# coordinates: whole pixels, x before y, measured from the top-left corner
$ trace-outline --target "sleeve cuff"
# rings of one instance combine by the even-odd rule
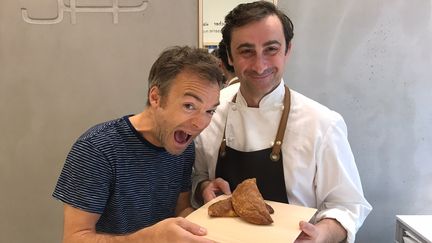
[[[191,202],[191,206],[195,209],[196,209],[202,206],[203,204],[203,202],[196,199],[196,192],[197,188],[200,184],[202,182],[208,180],[208,178],[204,176],[193,176],[192,183],[192,193],[190,201]]]
[[[357,231],[356,228],[354,221],[350,217],[347,212],[345,212],[339,209],[327,209],[329,210],[324,210],[320,212],[316,215],[315,221],[317,222],[325,218],[329,218],[337,220],[347,232],[347,237],[345,242],[350,243],[354,243],[355,241],[355,235]]]

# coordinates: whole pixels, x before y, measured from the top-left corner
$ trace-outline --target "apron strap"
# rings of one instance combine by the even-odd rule
[[[281,147],[285,132],[288,118],[290,109],[290,100],[291,100],[289,87],[285,86],[284,104],[283,111],[279,125],[276,137],[271,154],[270,155],[270,159],[273,161],[278,161],[280,158]],[[226,124],[223,133],[223,138],[220,146],[219,153],[221,157],[225,156],[226,144],[226,139],[225,135],[226,129]],[[235,102],[237,93],[233,98],[231,102]]]
[[[285,89],[284,104],[283,111],[279,125],[276,137],[270,157],[271,161],[277,161],[281,158],[280,157],[281,148],[286,128],[288,118],[290,109],[290,92],[289,88],[285,85]]]

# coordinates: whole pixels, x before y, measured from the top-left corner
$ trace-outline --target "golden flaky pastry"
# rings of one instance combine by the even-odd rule
[[[208,211],[208,215],[214,217],[239,217],[235,211],[232,205],[232,198],[230,197],[216,202],[209,206]],[[269,213],[272,214],[274,213],[274,209],[269,205],[266,202],[266,207]]]
[[[254,224],[263,225],[267,225],[272,223],[273,221],[270,215],[263,198],[256,184],[256,178],[251,178],[253,179],[248,179],[239,184],[232,194],[232,203],[234,210],[240,217],[246,221]]]
[[[239,216],[248,222],[255,224],[265,225],[270,224],[273,222],[269,214],[275,213],[274,212],[273,208],[269,205],[265,203],[256,185],[256,181],[254,178],[246,180],[237,186],[233,193],[232,197],[227,198],[223,200],[218,201],[209,206],[208,211],[209,216],[216,217],[237,217]],[[236,200],[236,206],[234,206],[233,200]]]
[[[258,189],[255,178],[251,178],[253,179],[248,179],[237,185],[237,188],[233,191],[232,198],[232,204],[235,212],[243,219],[250,223],[254,224],[258,224],[265,225],[273,223],[273,219],[272,219],[264,201],[264,199]]]
[[[209,206],[208,211],[208,215],[214,217],[238,217],[232,206],[232,198],[230,197],[223,200],[218,201]]]

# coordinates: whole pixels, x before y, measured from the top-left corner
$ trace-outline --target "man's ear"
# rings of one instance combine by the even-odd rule
[[[226,51],[225,51],[227,56],[228,64],[232,66],[233,66],[232,60],[231,59],[231,55],[233,54],[230,54],[227,47],[226,46]]]
[[[149,95],[149,102],[151,106],[159,106],[160,104],[161,97],[160,95],[160,91],[158,87],[157,86],[153,86],[150,88]]]
[[[232,66],[233,66],[233,63],[230,56],[231,56],[231,55],[227,53],[228,64]]]
[[[286,50],[285,57],[285,61],[287,61],[291,53],[292,47],[292,42],[289,42],[288,46]]]

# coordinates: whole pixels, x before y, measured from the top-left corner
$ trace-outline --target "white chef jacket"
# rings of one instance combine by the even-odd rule
[[[292,90],[290,112],[282,146],[282,154],[285,185],[289,203],[309,207],[317,208],[318,212],[314,220],[316,222],[324,218],[335,218],[347,231],[347,242],[354,242],[355,234],[372,208],[364,197],[359,175],[351,149],[347,139],[347,130],[345,122],[339,114],[316,102]],[[272,146],[276,135],[283,108],[284,88],[283,80],[278,87],[260,101],[259,108],[247,107],[247,103],[239,91],[239,83],[230,86],[221,90],[220,104],[215,113],[209,126],[195,139],[196,151],[196,159],[194,167],[192,193],[200,181],[214,179],[219,148],[223,137],[223,130],[226,129],[226,145],[234,149],[245,152],[261,150]],[[193,207],[200,206],[197,202],[192,200]],[[237,94],[236,102],[232,103],[232,97]]]

